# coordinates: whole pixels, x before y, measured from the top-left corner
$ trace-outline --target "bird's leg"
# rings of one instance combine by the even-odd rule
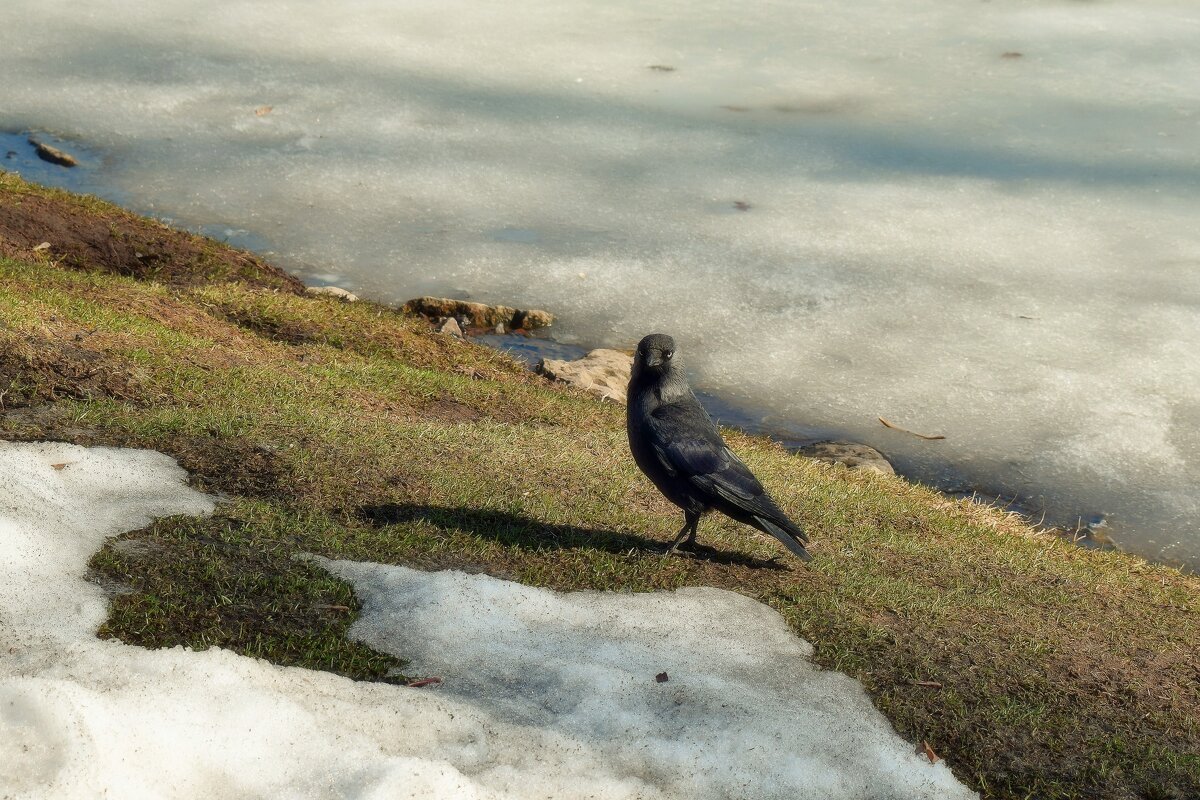
[[[685,519],[690,525],[690,532],[683,544],[689,547],[695,543],[700,518],[700,514],[685,512]]]
[[[695,540],[700,515],[690,512],[685,511],[685,522],[682,528],[678,532],[672,544],[665,550],[664,555],[670,555],[676,553],[682,544],[691,545]]]

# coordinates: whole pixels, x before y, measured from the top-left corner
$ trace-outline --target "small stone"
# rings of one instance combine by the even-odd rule
[[[461,339],[463,335],[461,327],[456,319],[452,316],[447,318],[437,326],[436,330],[440,333],[456,337]]]
[[[571,361],[544,359],[538,366],[538,372],[548,377],[578,386],[601,398],[624,404],[627,400],[626,396],[632,365],[632,356],[620,351],[605,349],[595,349],[582,358]]]
[[[313,287],[306,287],[305,292],[310,295],[321,296],[329,296],[338,298],[348,302],[357,302],[359,299],[356,295],[342,288],[334,286],[315,286]]]
[[[657,674],[655,677],[657,683],[666,683],[669,679],[668,673],[665,671]]]
[[[72,167],[76,166],[78,162],[73,156],[66,152],[30,137],[28,140],[29,144],[35,147],[38,157],[45,161],[66,167]]]
[[[807,457],[828,463],[840,463],[853,470],[869,470],[888,475],[895,475],[894,469],[888,460],[878,451],[864,444],[844,442],[820,442],[800,448],[799,452]]]
[[[511,323],[514,328],[522,328],[528,330],[549,327],[553,324],[554,316],[547,311],[536,309],[517,311],[513,318]]]
[[[38,252],[51,249],[51,244],[48,242],[41,242],[41,243],[33,247],[33,251]]]
[[[504,323],[500,322],[502,323],[497,323],[494,329],[494,333],[502,335],[506,333],[506,329]]]

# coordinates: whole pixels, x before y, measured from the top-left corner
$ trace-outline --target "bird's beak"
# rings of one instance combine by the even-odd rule
[[[660,355],[655,353],[652,353],[647,355],[645,363],[647,367],[658,367],[662,365],[663,361]]]

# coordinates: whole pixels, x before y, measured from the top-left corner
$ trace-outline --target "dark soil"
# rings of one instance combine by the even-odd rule
[[[304,291],[302,282],[248,252],[236,250],[204,237],[180,232],[158,221],[138,217],[109,204],[89,198],[82,199],[60,192],[40,190],[19,192],[0,192],[0,255],[34,260],[48,258],[63,266],[84,271],[100,271],[176,285],[195,285],[213,281],[235,280],[245,284],[297,293]],[[50,247],[35,250],[41,243],[48,243]]]

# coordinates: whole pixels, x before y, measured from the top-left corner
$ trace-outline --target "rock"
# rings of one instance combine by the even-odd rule
[[[30,137],[28,140],[29,144],[35,147],[38,157],[45,161],[66,167],[73,167],[77,165],[77,160],[70,154]]]
[[[359,299],[356,295],[342,288],[334,286],[316,286],[312,287],[306,287],[305,292],[310,295],[329,296],[339,298],[347,302],[357,302]]]
[[[497,323],[493,331],[495,334],[502,335],[506,333],[506,328],[504,323]]]
[[[465,317],[473,327],[494,329],[499,324],[511,329],[523,327],[527,329],[547,327],[553,323],[554,317],[548,312],[540,310],[520,310],[503,305],[491,306],[482,303],[426,296],[413,299],[406,302],[402,308],[405,313],[418,314],[430,318]]]
[[[595,349],[579,360],[570,361],[543,359],[538,366],[538,372],[551,378],[576,385],[599,397],[624,404],[632,365],[632,356],[616,350]]]
[[[421,297],[407,301],[402,308],[404,312],[434,318],[455,317],[462,315],[470,319],[472,324],[481,327],[493,327],[497,324],[508,324],[516,313],[516,309],[504,306],[489,306],[481,303],[443,298]]]
[[[550,327],[553,323],[554,319],[553,315],[543,310],[531,309],[532,310],[517,311],[510,324],[515,329],[523,329],[530,330],[540,328]]]
[[[895,471],[889,461],[878,451],[864,444],[844,442],[820,442],[800,448],[799,452],[807,457],[828,463],[840,463],[853,470],[870,470],[887,475],[894,475]]]
[[[463,335],[462,329],[455,317],[452,316],[447,318],[437,326],[436,330],[440,333],[456,337],[461,339]]]

